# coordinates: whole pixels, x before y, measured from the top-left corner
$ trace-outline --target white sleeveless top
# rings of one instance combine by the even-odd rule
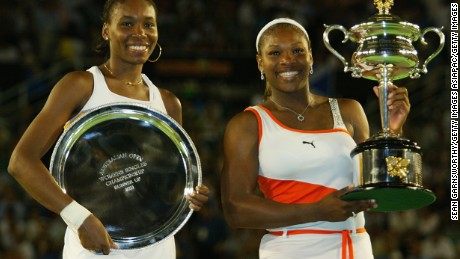
[[[334,120],[334,125],[332,129],[320,130],[301,130],[291,128],[283,124],[267,109],[260,105],[247,108],[255,114],[258,120],[259,128],[259,174],[258,181],[260,188],[264,194],[265,198],[284,203],[312,203],[318,201],[331,192],[341,189],[353,183],[357,185],[357,176],[353,172],[353,160],[350,155],[351,150],[356,147],[356,143],[350,135],[343,122],[336,99],[329,99]],[[335,230],[355,229],[364,227],[364,217],[362,212],[355,217],[351,217],[347,220],[342,222],[332,222],[320,221],[301,224],[274,229],[268,231],[280,231],[296,229]]]
[[[173,236],[162,240],[154,245],[139,249],[121,250],[116,250],[112,249],[109,255],[95,254],[85,249],[81,244],[78,234],[67,228],[65,233],[63,255],[63,259],[129,259],[138,259],[155,258],[176,259],[175,248],[175,241]],[[92,73],[94,80],[93,93],[83,108],[80,113],[96,108],[100,106],[112,103],[132,103],[141,104],[167,114],[165,106],[158,88],[152,83],[146,75],[142,74],[142,78],[149,88],[149,101],[142,101],[125,97],[114,93],[110,91],[103,75],[96,65],[87,70]]]
[[[144,101],[133,99],[119,95],[110,91],[103,75],[99,68],[96,65],[87,70],[93,74],[94,80],[94,85],[93,92],[90,98],[82,109],[82,112],[95,108],[102,105],[121,102],[141,104],[151,108],[155,109],[164,113],[167,113],[166,109],[163,102],[159,89],[155,86],[145,74],[142,74],[142,78],[149,88],[149,101]]]

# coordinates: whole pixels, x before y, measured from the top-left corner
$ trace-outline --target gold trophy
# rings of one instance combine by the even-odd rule
[[[397,16],[390,14],[390,9],[393,4],[393,0],[374,0],[378,13],[372,16],[365,22],[354,26],[348,31],[341,25],[325,25],[326,29],[323,35],[323,40],[328,50],[344,64],[344,72],[350,72],[353,77],[379,81],[379,104],[382,130],[357,146],[350,154],[355,163],[355,173],[359,185],[341,198],[345,200],[375,199],[378,205],[374,211],[383,212],[407,210],[427,206],[436,200],[436,196],[422,185],[422,172],[421,149],[416,143],[391,133],[389,129],[389,115],[386,101],[388,97],[388,86],[391,82],[408,77],[415,79],[428,72],[427,65],[434,57],[438,55],[444,46],[445,37],[440,28],[429,27],[421,31],[417,25],[402,20]],[[329,33],[334,30],[340,30],[345,35],[342,44],[350,40],[359,44],[358,49],[352,54],[351,65],[329,44]],[[420,69],[417,53],[412,44],[420,38],[422,44],[427,44],[424,37],[429,31],[437,34],[440,40],[438,48],[428,57]]]

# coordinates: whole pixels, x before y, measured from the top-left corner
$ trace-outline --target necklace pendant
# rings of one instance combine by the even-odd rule
[[[304,120],[304,116],[302,114],[298,114],[297,119],[301,122],[305,121]]]

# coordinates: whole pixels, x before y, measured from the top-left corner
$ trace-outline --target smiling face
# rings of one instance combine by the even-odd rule
[[[293,92],[308,86],[308,77],[311,67],[313,61],[310,46],[306,36],[301,30],[290,24],[276,24],[262,35],[259,46],[260,53],[257,55],[257,59],[259,70],[264,73],[267,81],[267,87],[273,90],[279,90],[285,92]]]
[[[114,4],[108,22],[104,23],[102,30],[102,36],[110,41],[110,54],[112,58],[116,57],[126,62],[131,63],[140,64],[145,63],[155,48],[158,38],[157,22],[155,9],[151,2],[144,0],[127,0]]]

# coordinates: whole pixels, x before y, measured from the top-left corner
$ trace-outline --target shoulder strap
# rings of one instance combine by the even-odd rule
[[[331,111],[333,116],[334,121],[334,125],[333,128],[339,128],[346,129],[346,127],[342,119],[337,99],[333,98],[329,98],[329,102],[331,107]]]

